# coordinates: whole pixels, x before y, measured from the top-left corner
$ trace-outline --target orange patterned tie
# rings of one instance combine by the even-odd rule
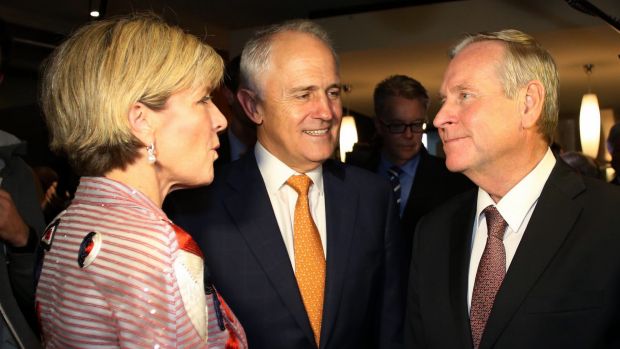
[[[325,273],[326,265],[321,239],[317,228],[312,218],[309,207],[308,190],[313,181],[307,176],[304,174],[291,176],[286,183],[298,193],[294,214],[294,238],[295,272],[296,278],[314,335],[317,346],[319,346],[324,296]]]

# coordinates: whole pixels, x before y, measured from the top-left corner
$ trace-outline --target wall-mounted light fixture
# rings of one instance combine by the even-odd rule
[[[591,85],[590,80],[593,67],[592,63],[584,65],[584,69],[588,77],[588,93],[583,95],[582,100],[579,118],[580,137],[582,150],[583,153],[597,159],[600,144],[601,122],[600,111],[597,96],[591,92]]]
[[[345,107],[345,112],[343,115],[341,124],[340,128],[339,141],[339,152],[341,161],[345,162],[346,157],[346,153],[352,151],[355,144],[358,140],[358,135],[354,116],[349,115],[349,109]],[[350,93],[352,88],[351,85],[343,84],[342,89],[343,94],[347,94]]]

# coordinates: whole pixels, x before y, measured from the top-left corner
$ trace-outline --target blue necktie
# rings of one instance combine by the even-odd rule
[[[391,183],[394,194],[395,199],[400,213],[401,195],[401,191],[400,174],[403,172],[401,168],[397,166],[391,166],[387,171],[388,176]]]

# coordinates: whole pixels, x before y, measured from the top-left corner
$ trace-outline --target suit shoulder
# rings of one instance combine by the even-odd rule
[[[616,205],[620,205],[620,187],[611,184],[598,179],[587,177],[583,177],[583,181],[585,185],[586,189],[583,194],[587,196],[592,200],[597,203],[604,206],[615,207],[619,207]]]
[[[392,191],[391,186],[388,179],[381,176],[373,172],[354,166],[330,160],[325,163],[323,168],[324,174],[324,179],[339,186],[344,186],[348,192],[355,192],[360,193],[368,198],[378,196],[384,196],[387,198]]]
[[[379,163],[380,159],[379,147],[376,145],[372,145],[357,143],[354,147],[352,152],[347,153],[346,159],[346,163],[354,166],[366,169],[370,171],[375,171]]]
[[[454,195],[441,204],[420,219],[431,224],[436,224],[436,222],[445,222],[447,217],[452,217],[463,212],[463,210],[469,210],[476,202],[477,189],[471,189]]]
[[[362,185],[366,183],[373,184],[388,184],[389,182],[387,179],[374,172],[367,169],[352,165],[340,163],[336,163],[336,165],[344,175],[343,180],[348,181],[356,182]]]
[[[447,172],[447,169],[445,165],[445,159],[439,157],[431,154],[427,153],[425,157],[424,155],[421,159],[422,162],[426,162],[430,165],[438,167],[446,170]]]
[[[582,201],[589,207],[594,207],[607,206],[620,203],[620,187],[615,186],[602,180],[581,175],[575,172],[566,165],[562,163],[558,163],[549,178],[546,187],[550,190],[556,191],[568,199]],[[546,191],[543,188],[543,195]]]
[[[241,168],[240,160],[227,163],[222,165],[216,173],[213,182],[208,185],[174,191],[167,196],[163,204],[163,210],[171,219],[182,219],[181,216],[189,214],[200,215],[205,214],[208,206],[207,203],[217,199],[221,194],[227,180],[231,174],[240,171],[244,171]]]

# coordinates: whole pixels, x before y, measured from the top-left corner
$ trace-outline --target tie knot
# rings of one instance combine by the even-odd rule
[[[294,175],[289,178],[286,183],[296,191],[300,195],[307,195],[309,188],[313,181],[305,174],[300,175]]]
[[[485,215],[487,224],[488,234],[500,240],[503,240],[505,231],[507,226],[507,222],[503,218],[495,206],[489,205],[482,211]]]

